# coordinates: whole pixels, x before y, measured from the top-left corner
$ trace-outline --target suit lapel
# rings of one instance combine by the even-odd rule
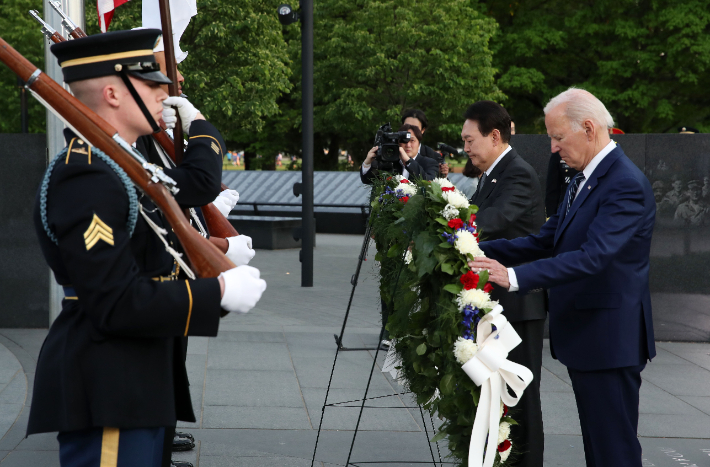
[[[598,184],[600,178],[604,176],[608,170],[619,157],[624,154],[618,146],[610,152],[594,170],[590,178],[580,185],[578,191],[578,196],[573,202],[568,213],[564,217],[555,234],[555,244],[578,210],[594,190]],[[568,189],[563,202],[565,207],[570,193]]]
[[[498,163],[486,178],[484,185],[480,191],[479,189],[473,203],[480,207],[490,195],[495,188],[499,179],[507,166],[517,156],[517,152],[512,148]]]

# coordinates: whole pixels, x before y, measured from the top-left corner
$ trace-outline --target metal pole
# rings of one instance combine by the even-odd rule
[[[313,0],[301,0],[302,56],[302,185],[302,248],[301,252],[302,272],[302,287],[313,287],[313,259],[314,231],[313,192],[313,60]]]
[[[21,133],[28,133],[28,118],[27,95],[27,90],[24,88],[25,82],[18,77],[17,79],[18,87],[20,91],[20,99],[21,121]]]
[[[46,123],[48,156],[51,160],[65,145],[63,134],[64,126],[63,122],[52,113],[47,111]],[[62,289],[57,283],[50,269],[49,291],[49,324],[51,324],[61,311],[61,301],[64,295]],[[62,8],[81,29],[86,30],[84,16],[84,0],[61,0]],[[45,73],[59,83],[63,83],[63,75],[56,59],[50,50],[49,43],[43,38],[45,42]],[[61,18],[49,4],[48,0],[43,0],[43,16],[45,21],[65,37],[69,37],[69,32],[63,28]]]

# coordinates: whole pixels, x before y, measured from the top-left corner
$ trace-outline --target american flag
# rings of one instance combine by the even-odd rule
[[[97,8],[100,27],[102,32],[107,32],[109,26],[113,16],[115,8],[125,3],[130,0],[97,0]]]

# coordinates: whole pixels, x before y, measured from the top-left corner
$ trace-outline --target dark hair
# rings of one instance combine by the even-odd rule
[[[408,118],[414,118],[418,119],[421,123],[423,130],[426,130],[428,126],[428,122],[427,118],[425,114],[422,110],[418,109],[407,109],[402,113],[401,122],[402,124]]]
[[[478,178],[481,174],[482,173],[481,169],[480,169],[474,165],[470,159],[468,159],[463,169],[462,174],[467,177],[472,178]]]
[[[420,129],[416,126],[409,124],[403,124],[399,129],[398,131],[407,131],[413,134],[419,142],[421,144],[423,136]]]
[[[511,118],[507,111],[499,104],[492,101],[479,101],[469,106],[464,115],[464,119],[476,121],[480,132],[483,136],[489,136],[494,129],[499,130],[501,137],[502,143],[509,143],[511,136]]]

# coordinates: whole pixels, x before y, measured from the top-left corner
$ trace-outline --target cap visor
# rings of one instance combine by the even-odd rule
[[[137,72],[129,71],[128,74],[136,78],[143,80],[156,82],[162,84],[172,84],[171,80],[161,72],[157,71],[149,72]]]

